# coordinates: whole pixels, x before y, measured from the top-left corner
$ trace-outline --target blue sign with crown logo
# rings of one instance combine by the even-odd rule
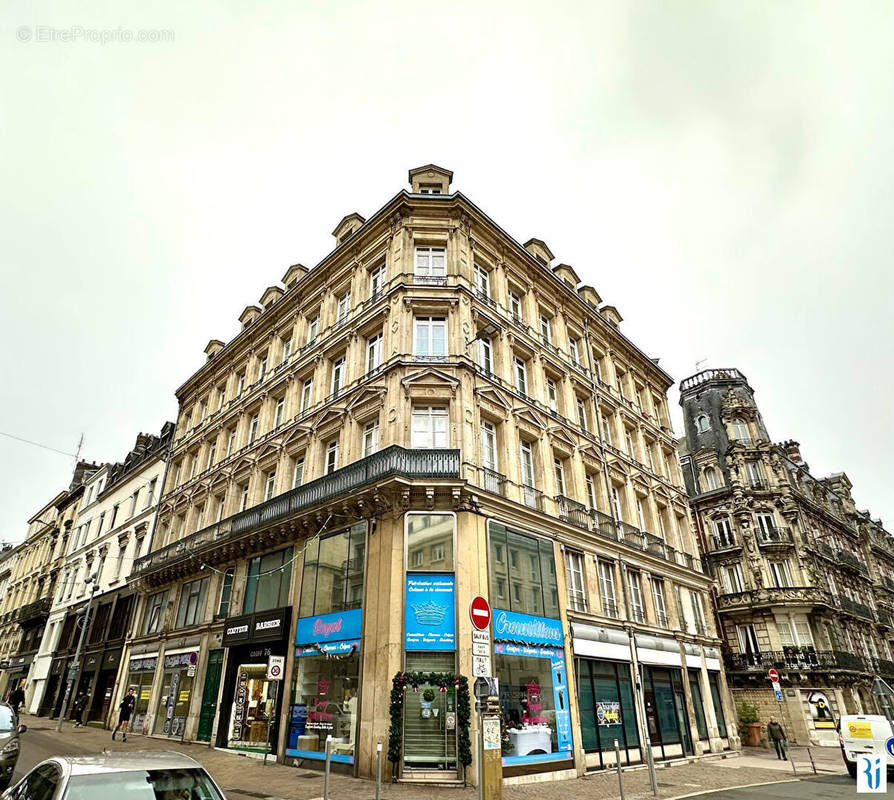
[[[456,646],[455,593],[455,578],[453,574],[445,573],[410,573],[406,579],[405,606],[405,647],[406,651],[431,650],[454,650]]]

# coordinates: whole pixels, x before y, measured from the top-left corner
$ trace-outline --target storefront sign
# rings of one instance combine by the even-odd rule
[[[311,617],[300,618],[297,623],[295,644],[302,645],[358,639],[362,633],[362,612],[360,608],[352,610]]]
[[[501,750],[501,736],[500,719],[496,717],[488,717],[483,720],[482,736],[483,734],[483,750]]]
[[[598,725],[603,726],[611,726],[621,724],[621,712],[620,703],[616,701],[603,701],[596,703],[596,714]]]
[[[324,654],[339,655],[343,655],[360,649],[360,639],[335,642],[324,642],[319,644],[303,645],[296,646],[295,651],[295,657],[311,656]]]
[[[541,644],[561,646],[564,642],[561,620],[536,616],[499,609],[494,611],[494,634],[496,639],[523,642],[530,644]]]
[[[222,643],[223,647],[232,647],[238,645],[259,642],[279,642],[287,637],[291,613],[291,607],[283,607],[278,609],[230,618],[225,623]]]
[[[437,573],[428,574],[408,574],[406,578],[405,607],[405,649],[409,651],[430,650],[454,650],[456,645],[455,594],[455,578],[453,574]]]
[[[244,671],[240,671],[237,683],[237,688],[234,701],[232,728],[232,739],[239,740],[243,739],[242,732],[245,719],[246,708],[248,696],[248,676]]]
[[[156,670],[158,662],[158,655],[151,655],[153,656],[132,657],[129,662],[129,672],[153,672]]]
[[[178,667],[188,667],[197,663],[199,654],[195,651],[183,653],[169,654],[164,655],[164,665],[165,669],[174,669]]]

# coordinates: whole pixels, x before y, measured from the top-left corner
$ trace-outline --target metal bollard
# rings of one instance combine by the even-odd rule
[[[621,800],[625,800],[621,764],[619,742],[615,738],[614,743],[616,758],[616,763],[620,796]]]
[[[327,734],[325,749],[325,764],[324,775],[323,796],[323,800],[328,800],[328,795],[331,755],[331,748],[332,736]]]
[[[817,774],[817,769],[815,763],[813,759],[812,754],[810,747],[806,748],[812,769],[814,774]]]
[[[376,787],[375,800],[381,800],[382,770],[382,757],[383,747],[382,742],[377,742],[377,764],[376,771],[377,769]]]

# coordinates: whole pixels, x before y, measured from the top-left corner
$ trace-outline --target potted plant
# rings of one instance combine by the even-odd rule
[[[758,709],[756,705],[743,701],[737,705],[737,714],[740,725],[745,734],[742,738],[744,746],[759,746],[761,739],[761,728]]]
[[[431,687],[424,689],[421,702],[422,716],[424,718],[428,718],[432,716],[432,706],[435,696],[435,692]]]

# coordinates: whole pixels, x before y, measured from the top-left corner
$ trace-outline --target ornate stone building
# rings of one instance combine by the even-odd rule
[[[816,479],[802,459],[798,442],[772,443],[745,376],[737,369],[706,370],[680,383],[686,435],[680,444],[681,463],[695,518],[704,560],[717,582],[716,608],[727,647],[727,675],[735,698],[758,704],[765,722],[770,713],[782,717],[791,737],[803,742],[835,741],[834,719],[843,713],[887,711],[885,696],[873,693],[876,675],[890,680],[894,674],[891,608],[894,595],[894,539],[864,511],[858,511],[851,496],[851,483],[843,473]],[[780,673],[784,700],[778,704],[766,673],[773,667]]]
[[[711,581],[701,570],[666,405],[671,378],[619,330],[621,315],[536,238],[520,245],[465,196],[451,189],[452,172],[430,165],[410,172],[411,188],[394,196],[368,220],[354,212],[337,223],[334,250],[311,270],[297,264],[240,315],[241,331],[228,343],[209,341],[205,363],[176,391],[180,409],[153,550],[135,564],[134,578],[144,596],[129,657],[131,681],[150,688],[143,730],[255,753],[270,745],[281,761],[319,767],[330,733],[336,765],[360,775],[374,775],[377,742],[386,742],[398,776],[458,781],[467,755],[463,681],[483,671],[499,678],[504,720],[503,775],[569,776],[612,763],[617,737],[625,763],[639,761],[649,733],[657,759],[722,750],[735,738],[713,622],[704,612]],[[391,683],[398,674],[435,671],[457,676],[443,685],[409,691],[389,744]],[[480,593],[495,607],[491,640],[473,660],[469,602]],[[286,657],[282,688],[265,678],[269,656]]]

